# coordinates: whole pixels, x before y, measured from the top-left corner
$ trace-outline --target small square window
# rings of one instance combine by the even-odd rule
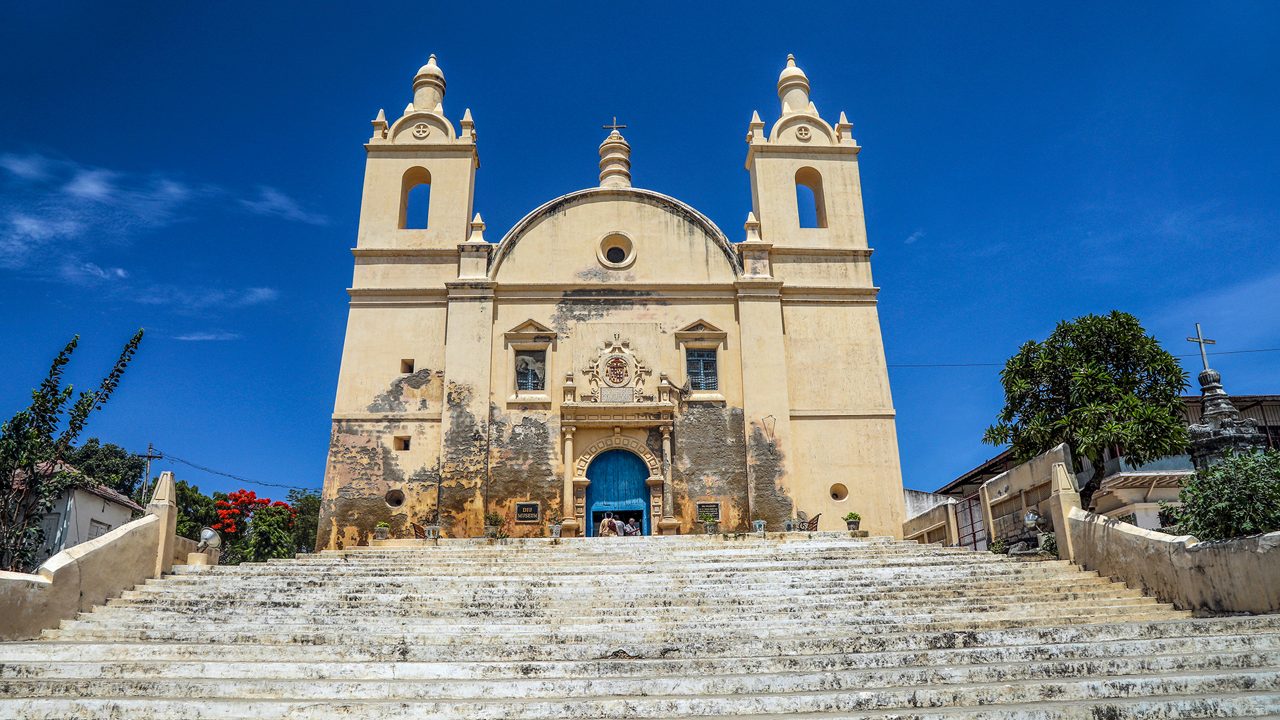
[[[400,372],[404,374],[411,374],[415,372],[415,365],[413,359],[402,359],[400,362]]]
[[[516,350],[515,357],[516,391],[545,391],[546,359],[546,350]]]
[[[714,391],[718,389],[716,350],[712,349],[686,349],[687,374],[691,390],[698,391]]]
[[[396,451],[408,451],[410,448],[410,436],[395,436],[393,439],[393,446]]]

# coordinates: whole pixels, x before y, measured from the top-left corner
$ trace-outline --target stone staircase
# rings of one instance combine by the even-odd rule
[[[350,549],[270,563],[206,569],[178,568],[175,575],[148,582],[33,642],[0,644],[0,718],[335,718],[513,720],[540,718],[1092,718],[1280,717],[1280,616],[1196,619],[1117,584],[1061,562],[1017,561],[995,555],[827,533],[782,536],[633,538],[574,540],[443,541],[437,546]]]

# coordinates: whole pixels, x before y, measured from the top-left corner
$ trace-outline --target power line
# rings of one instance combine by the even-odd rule
[[[253,480],[200,465],[160,450],[156,450],[161,459],[168,460],[183,464],[203,472],[229,478],[244,483],[262,486],[292,490],[314,491],[315,488],[296,486]]]
[[[974,367],[1003,367],[1005,363],[970,362],[972,363],[949,363],[889,364],[888,368],[951,368]],[[1280,352],[1280,348],[1265,348],[1263,349],[1250,349],[1207,353],[1211,356],[1256,353]],[[1176,355],[1175,357],[1182,358],[1198,357],[1198,353]]]

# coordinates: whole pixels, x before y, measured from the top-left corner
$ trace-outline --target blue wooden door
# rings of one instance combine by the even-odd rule
[[[586,475],[590,481],[586,493],[586,501],[589,536],[598,535],[600,521],[598,516],[611,510],[616,518],[641,517],[644,535],[650,534],[649,490],[646,482],[649,476],[647,465],[640,457],[626,450],[615,449],[603,452],[594,459],[587,469]]]

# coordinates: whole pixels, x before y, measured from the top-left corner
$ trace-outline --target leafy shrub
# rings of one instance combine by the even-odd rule
[[[1166,506],[1163,511],[1177,518],[1178,529],[1203,541],[1234,538],[1280,530],[1280,454],[1275,451],[1259,451],[1251,453],[1229,454],[1221,462],[1197,473],[1180,493],[1181,507],[1173,508]]]
[[[995,554],[1008,554],[1008,542],[1002,538],[993,540],[989,545],[989,551]]]

